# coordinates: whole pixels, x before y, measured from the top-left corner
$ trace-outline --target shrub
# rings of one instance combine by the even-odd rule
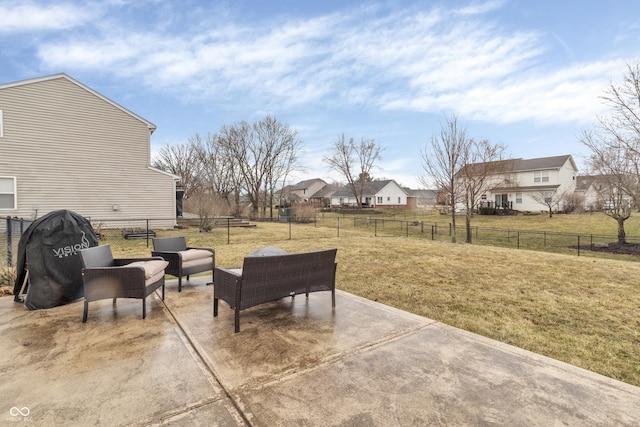
[[[315,220],[316,210],[315,208],[309,205],[297,205],[292,209],[294,221],[300,223],[310,223]]]
[[[0,267],[0,295],[11,295],[13,287],[15,283],[16,277],[16,272],[15,268],[11,267]]]

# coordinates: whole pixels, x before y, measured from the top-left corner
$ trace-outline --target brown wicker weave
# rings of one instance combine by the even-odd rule
[[[335,275],[337,265],[335,261],[337,249],[330,249],[321,251],[271,256],[263,256],[245,257],[242,268],[232,269],[216,268],[214,275],[214,300],[213,315],[218,316],[218,299],[228,303],[235,311],[235,333],[239,332],[239,314],[240,310],[285,297],[303,293],[308,296],[309,292],[324,291],[332,291],[332,307],[335,307]]]
[[[162,287],[162,297],[164,301],[164,274],[161,279],[149,284],[145,284],[146,280],[144,268],[140,266],[127,266],[127,264],[138,261],[162,260],[162,257],[142,258],[122,258],[114,259],[109,244],[79,250],[83,267],[82,274],[84,290],[84,300],[83,323],[87,321],[88,307],[89,302],[104,299],[113,298],[114,306],[117,298],[133,298],[142,299],[142,319],[146,318],[146,297],[158,288]]]
[[[190,275],[207,271],[212,271],[212,280],[210,284],[213,282],[213,272],[215,265],[215,252],[213,248],[187,247],[185,237],[179,236],[180,237],[157,238],[152,239],[154,248],[152,252],[152,256],[160,256],[170,263],[165,272],[178,278],[178,291],[181,292],[182,282],[182,277],[186,276],[188,281]],[[191,249],[198,249],[212,252],[211,262],[206,265],[200,265],[189,267],[184,267],[181,252],[185,251]]]

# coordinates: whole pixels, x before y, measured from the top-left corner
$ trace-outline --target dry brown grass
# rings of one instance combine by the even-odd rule
[[[370,233],[351,228],[341,228],[339,238],[336,228],[315,227],[311,224],[293,224],[291,241],[288,224],[260,224],[254,229],[231,229],[231,244],[227,244],[227,231],[218,229],[209,234],[186,230],[159,231],[159,235],[186,235],[190,245],[215,247],[216,251],[216,264],[220,266],[240,266],[245,253],[264,246],[274,245],[290,251],[302,251],[336,247],[338,264],[337,285],[342,290],[392,306],[585,368],[640,387],[640,263],[474,245],[456,244],[398,237],[373,237]],[[115,236],[103,242],[112,244],[115,256],[147,255],[150,251],[144,241],[123,241]]]

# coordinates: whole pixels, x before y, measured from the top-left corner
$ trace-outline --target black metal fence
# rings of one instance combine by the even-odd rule
[[[530,230],[505,229],[486,227],[472,227],[472,240],[474,244],[561,253],[580,256],[601,256],[640,261],[640,254],[626,254],[622,251],[610,248],[617,242],[617,236]],[[376,237],[394,237],[417,238],[437,241],[450,242],[454,227],[449,223],[434,223],[409,219],[393,219],[376,217],[321,215],[310,217],[288,217],[284,222],[282,218],[271,220],[280,223],[285,222],[282,239],[296,239],[296,230],[300,227],[318,227],[329,228],[338,237],[351,238],[340,231],[349,230],[368,233]],[[90,219],[98,235],[109,232],[109,238],[136,239],[144,239],[148,248],[152,237],[156,237],[156,230],[161,228],[166,229],[167,219]],[[0,267],[16,265],[19,238],[30,224],[32,220],[6,217],[0,220]],[[232,218],[221,218],[216,220],[215,227],[227,244],[232,244],[235,222]],[[456,227],[457,242],[462,243],[467,239],[465,225]],[[640,237],[628,236],[626,242],[640,245]]]

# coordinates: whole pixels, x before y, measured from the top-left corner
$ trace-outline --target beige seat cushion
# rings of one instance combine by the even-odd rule
[[[210,258],[214,255],[210,251],[201,249],[190,249],[185,251],[180,251],[182,258],[183,263],[186,261],[201,259]]]
[[[204,258],[186,261],[187,262],[183,261],[182,266],[183,269],[202,266],[204,267],[208,267],[212,269],[214,268],[213,265],[213,258],[211,257],[207,257],[209,258]]]
[[[148,286],[164,278],[164,270],[150,277],[145,279],[145,286]]]
[[[164,275],[164,270],[169,265],[168,261],[160,260],[150,260],[148,261],[138,261],[127,264],[127,266],[140,266],[144,269],[145,273],[145,279],[149,279],[160,274]]]

